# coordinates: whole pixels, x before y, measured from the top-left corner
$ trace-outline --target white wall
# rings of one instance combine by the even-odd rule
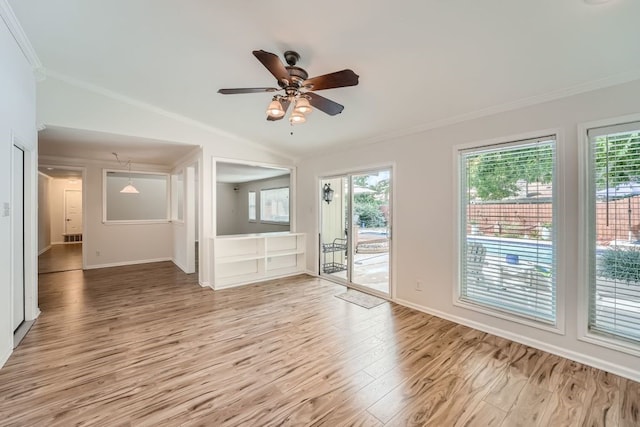
[[[45,252],[51,245],[51,223],[50,200],[50,185],[52,178],[40,173],[38,175],[38,254]]]
[[[65,190],[78,190],[82,191],[82,181],[77,179],[72,180],[64,178],[53,178],[50,182],[49,202],[51,239],[51,244],[59,244],[64,242],[65,224]]]
[[[26,230],[25,253],[27,290],[26,315],[28,321],[37,317],[37,183],[37,144],[35,112],[35,81],[32,68],[3,19],[6,18],[6,4],[0,4],[0,11],[3,17],[0,21],[0,243],[0,367],[4,364],[11,353],[13,346],[13,331],[11,319],[11,303],[12,299],[11,280],[11,265],[12,249],[11,218],[9,212],[4,212],[4,203],[11,202],[11,166],[13,137],[18,138],[17,142],[21,143],[26,150],[25,155],[26,162],[25,193],[25,226]]]
[[[238,209],[237,202],[238,196],[234,188],[237,184],[223,183],[216,183],[216,218],[217,224],[216,231],[217,235],[242,234],[237,231],[236,224],[238,215]]]
[[[269,189],[286,187],[290,187],[290,177],[287,175],[274,178],[253,181],[237,184],[229,184],[217,183],[217,235],[241,234],[275,232],[284,232],[290,230],[290,225],[267,223],[260,222],[260,191],[264,189]],[[250,190],[256,192],[256,214],[257,218],[255,222],[248,221],[248,194]]]
[[[190,274],[195,272],[196,265],[195,260],[195,246],[197,230],[196,227],[197,219],[196,212],[197,208],[196,199],[196,187],[197,183],[196,176],[197,164],[200,159],[199,155],[194,159],[190,160],[188,165],[183,165],[171,171],[173,175],[180,174],[183,178],[181,181],[175,180],[175,185],[180,185],[182,189],[183,199],[181,215],[175,214],[176,217],[182,216],[182,220],[172,220],[173,240],[173,262],[186,273]],[[177,192],[172,188],[173,195]],[[175,203],[177,209],[179,209],[178,203]]]
[[[640,112],[640,81],[583,94],[535,106],[398,138],[337,153],[333,152],[300,161],[298,168],[298,230],[308,233],[307,265],[317,266],[318,206],[320,202],[317,176],[394,163],[395,185],[393,257],[394,267],[393,273],[394,295],[398,300],[432,313],[587,363],[640,380],[640,364],[637,357],[577,340],[577,324],[578,310],[577,303],[578,281],[578,238],[579,196],[577,123]],[[559,296],[564,303],[559,308],[565,319],[565,333],[561,335],[472,311],[453,305],[453,295],[456,284],[456,255],[454,251],[454,236],[457,214],[454,210],[455,188],[454,145],[477,142],[541,131],[541,135],[549,134],[549,129],[556,129],[560,132],[558,144],[559,175],[558,186],[560,220],[557,228],[560,242],[558,273]],[[422,280],[424,289],[418,292],[414,286],[417,280]]]

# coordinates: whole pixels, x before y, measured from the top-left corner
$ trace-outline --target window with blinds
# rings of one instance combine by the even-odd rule
[[[588,325],[591,332],[640,344],[640,122],[592,129],[588,130],[589,152],[588,198],[589,208],[589,311]]]
[[[556,323],[555,237],[554,226],[555,209],[554,196],[555,150],[555,136],[463,150],[459,153],[461,201],[460,301],[466,302],[551,325]]]

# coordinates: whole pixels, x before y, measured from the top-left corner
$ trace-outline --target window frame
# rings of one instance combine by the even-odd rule
[[[170,189],[171,222],[175,223],[184,224],[185,208],[185,196],[186,190],[185,173],[185,169],[181,169],[171,174],[170,179],[171,191]],[[182,198],[182,207],[179,203],[180,198]]]
[[[590,276],[590,270],[594,266],[591,257],[591,245],[595,243],[595,226],[591,227],[595,214],[594,208],[595,189],[591,183],[591,177],[594,170],[591,155],[591,144],[588,133],[592,129],[615,126],[635,122],[640,122],[640,114],[633,114],[578,124],[578,141],[579,163],[578,167],[579,177],[579,231],[578,242],[579,247],[578,260],[578,296],[577,323],[578,329],[577,340],[640,357],[640,344],[610,335],[591,331],[589,327],[591,289]]]
[[[290,226],[291,220],[291,186],[284,186],[280,187],[276,187],[260,188],[259,201],[256,202],[256,205],[259,206],[259,213],[260,214],[256,213],[257,218],[259,218],[259,222],[263,224],[288,225]],[[289,197],[289,202],[288,217],[287,221],[264,220],[262,216],[264,210],[262,204],[264,200],[263,193],[264,192],[275,190],[286,189],[284,188],[288,189]]]
[[[248,210],[248,222],[251,223],[256,223],[258,222],[257,217],[258,219],[258,200],[257,191],[253,190],[249,190],[247,193]],[[253,217],[252,219],[251,212],[251,195],[253,195],[253,202],[254,206]]]
[[[566,335],[565,322],[565,308],[564,265],[565,254],[563,241],[560,237],[564,229],[564,204],[558,196],[561,187],[564,183],[563,171],[559,166],[565,159],[562,129],[555,128],[461,144],[453,146],[454,195],[453,200],[455,216],[453,254],[453,269],[455,273],[452,300],[454,306],[496,318],[550,332],[560,335]],[[462,193],[465,183],[461,180],[463,153],[475,150],[482,151],[483,149],[516,147],[524,142],[541,138],[549,138],[555,140],[555,160],[553,166],[552,188],[553,224],[552,239],[555,258],[555,289],[556,295],[555,324],[540,321],[509,311],[467,301],[462,299],[463,257],[467,255],[461,253],[464,247],[463,240],[466,236],[465,221],[465,215],[462,209]]]
[[[165,224],[171,222],[171,176],[168,172],[148,171],[115,169],[107,168],[102,168],[102,224],[107,225],[146,224]],[[113,220],[107,219],[107,181],[108,173],[118,173],[131,174],[132,180],[135,181],[135,174],[152,175],[157,175],[165,177],[166,189],[165,214],[165,219],[131,220]]]

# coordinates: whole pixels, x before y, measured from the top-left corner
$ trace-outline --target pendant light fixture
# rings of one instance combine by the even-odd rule
[[[121,191],[120,189],[120,193],[131,194],[139,194],[139,191],[133,186],[131,176],[131,160],[126,161],[126,165],[128,169],[128,183]],[[111,154],[113,154],[120,165],[124,164],[119,159],[118,154],[114,152]]]

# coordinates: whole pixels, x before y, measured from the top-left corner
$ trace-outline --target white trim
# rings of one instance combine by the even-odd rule
[[[44,253],[50,249],[52,248],[52,244],[49,245],[43,249],[38,252],[38,256],[42,255]]]
[[[452,290],[454,306],[522,324],[531,327],[562,335],[566,335],[565,278],[564,271],[566,252],[558,231],[564,231],[565,206],[564,199],[560,200],[559,193],[565,194],[562,190],[564,183],[564,173],[559,166],[564,159],[564,135],[561,128],[552,128],[535,131],[454,145],[452,149],[453,155],[453,175],[455,194],[453,198],[453,210],[455,214],[455,221],[453,233],[453,259],[454,285]],[[462,217],[460,198],[462,187],[460,180],[460,153],[476,149],[494,146],[508,147],[532,140],[546,141],[547,137],[554,138],[548,140],[554,142],[555,154],[552,185],[553,189],[553,220],[555,225],[553,233],[553,241],[555,256],[555,285],[556,289],[555,324],[550,324],[543,321],[537,322],[510,312],[462,300],[460,290],[462,273],[460,259],[460,246],[462,239],[461,223]]]
[[[94,165],[100,168],[105,168],[120,172],[127,172],[129,171],[120,169],[122,165],[114,160],[106,160],[51,156],[43,155],[39,157],[40,162],[39,167],[48,167],[61,168],[72,170],[80,170],[85,168],[90,165]],[[170,174],[172,170],[171,168],[164,165],[159,165],[144,163],[136,163],[137,173],[163,173]]]
[[[265,152],[294,161],[291,155],[280,152],[264,145],[257,143],[191,118],[156,106],[94,84],[72,77],[56,71],[47,69],[45,70],[46,76],[66,83],[72,86],[86,90],[106,97],[177,121],[212,133],[217,136],[229,139],[231,143],[235,142],[244,144],[261,152]]]
[[[37,81],[45,80],[45,71],[42,64],[33,47],[7,0],[0,0],[0,17],[5,23],[8,29],[14,38],[19,47],[32,68]]]
[[[475,329],[516,342],[536,348],[546,352],[600,369],[619,375],[632,380],[640,382],[640,371],[630,369],[620,365],[598,358],[593,357],[577,352],[564,349],[550,344],[499,328],[491,327],[484,324],[461,317],[449,314],[438,310],[434,310],[402,299],[391,300],[400,305],[469,327]]]
[[[87,197],[84,196],[87,194],[87,168],[83,165],[68,165],[66,161],[68,159],[60,158],[50,158],[40,155],[38,167],[52,167],[60,169],[80,171],[82,175],[81,181],[82,201],[82,217],[83,225],[82,242],[51,242],[52,245],[55,244],[83,243],[82,248],[82,266],[84,270],[86,268],[88,255],[87,254],[87,244],[90,240],[89,239],[88,227],[84,226],[87,224]],[[46,160],[59,159],[60,163],[49,164]]]
[[[465,301],[461,300],[457,300],[453,302],[454,306],[481,313],[489,316],[498,318],[521,324],[530,327],[561,335],[565,335],[564,331],[555,325],[541,321],[539,322],[533,319],[529,319],[525,317],[521,317],[515,314],[492,307]]]
[[[297,225],[296,216],[297,211],[296,207],[298,198],[297,195],[297,169],[295,165],[289,165],[277,164],[245,160],[227,158],[212,156],[212,176],[215,182],[217,182],[217,163],[229,163],[275,169],[285,169],[289,170],[289,191],[290,195],[289,206],[289,223],[273,223],[279,225],[289,225],[289,232],[295,233]],[[217,238],[217,208],[217,186],[213,185],[211,192],[213,205],[211,222],[211,235]],[[259,217],[258,213],[256,208],[256,217]],[[258,196],[256,202],[258,208]]]
[[[161,224],[170,224],[174,222],[174,221],[166,219],[168,220],[102,220],[102,224],[109,226],[114,225],[138,225]]]
[[[133,170],[127,170],[103,168],[102,171],[102,223],[106,225],[141,224],[171,223],[171,176],[170,172],[156,172]],[[161,175],[165,177],[166,189],[165,193],[166,199],[165,214],[165,218],[161,219],[143,220],[111,220],[107,219],[107,178],[109,172],[118,173],[124,173],[128,174],[131,180],[133,174],[152,175]]]
[[[106,268],[112,267],[133,265],[159,262],[172,261],[172,257],[162,257],[164,258],[147,259],[131,261],[126,261],[110,263],[102,264],[87,265],[84,269],[89,270],[93,269]]]
[[[589,321],[590,279],[589,270],[590,266],[589,247],[590,224],[595,213],[591,211],[591,189],[589,184],[590,166],[590,139],[588,133],[589,129],[606,127],[640,121],[640,113],[633,114],[592,121],[579,123],[577,127],[578,150],[579,154],[578,163],[579,206],[578,261],[578,273],[577,294],[578,298],[577,311],[577,336],[578,340],[636,356],[640,356],[640,345],[603,334],[594,333],[589,330]]]
[[[13,351],[13,345],[4,352],[5,353],[0,355],[0,368],[2,368],[6,362],[7,362],[11,355]],[[13,343],[13,332],[11,342]]]
[[[318,269],[318,273],[313,273],[316,276],[346,286],[362,286],[349,281],[351,273],[347,270],[347,279],[336,278],[330,275],[321,274],[320,259],[322,255],[320,248],[319,236],[321,232],[321,206],[323,186],[322,185],[322,180],[341,178],[348,178],[354,175],[358,175],[387,170],[390,172],[390,178],[389,186],[391,194],[389,210],[390,216],[389,226],[390,230],[389,239],[389,260],[388,293],[383,294],[385,299],[391,299],[395,297],[396,293],[396,262],[397,256],[395,256],[397,248],[395,236],[395,225],[396,187],[395,188],[397,163],[394,161],[385,163],[375,164],[353,169],[334,170],[321,175],[315,175],[315,180],[317,184],[317,193],[314,202],[315,217],[314,244],[312,253],[315,254],[314,264]],[[352,232],[348,233],[348,246],[352,250]],[[351,203],[349,205],[349,218],[353,216]],[[349,178],[349,193],[352,194],[352,182]],[[363,289],[368,290],[372,289],[365,286]]]
[[[306,273],[303,271],[299,271],[280,275],[276,275],[254,279],[246,282],[231,283],[227,284],[219,285],[215,285],[212,289],[216,291],[226,289],[233,288],[250,285],[257,284],[269,281],[290,277],[303,275]]]
[[[185,272],[188,271],[187,270],[186,266],[179,262],[176,258],[172,257],[171,260],[176,266],[182,270],[186,274],[190,274]]]

